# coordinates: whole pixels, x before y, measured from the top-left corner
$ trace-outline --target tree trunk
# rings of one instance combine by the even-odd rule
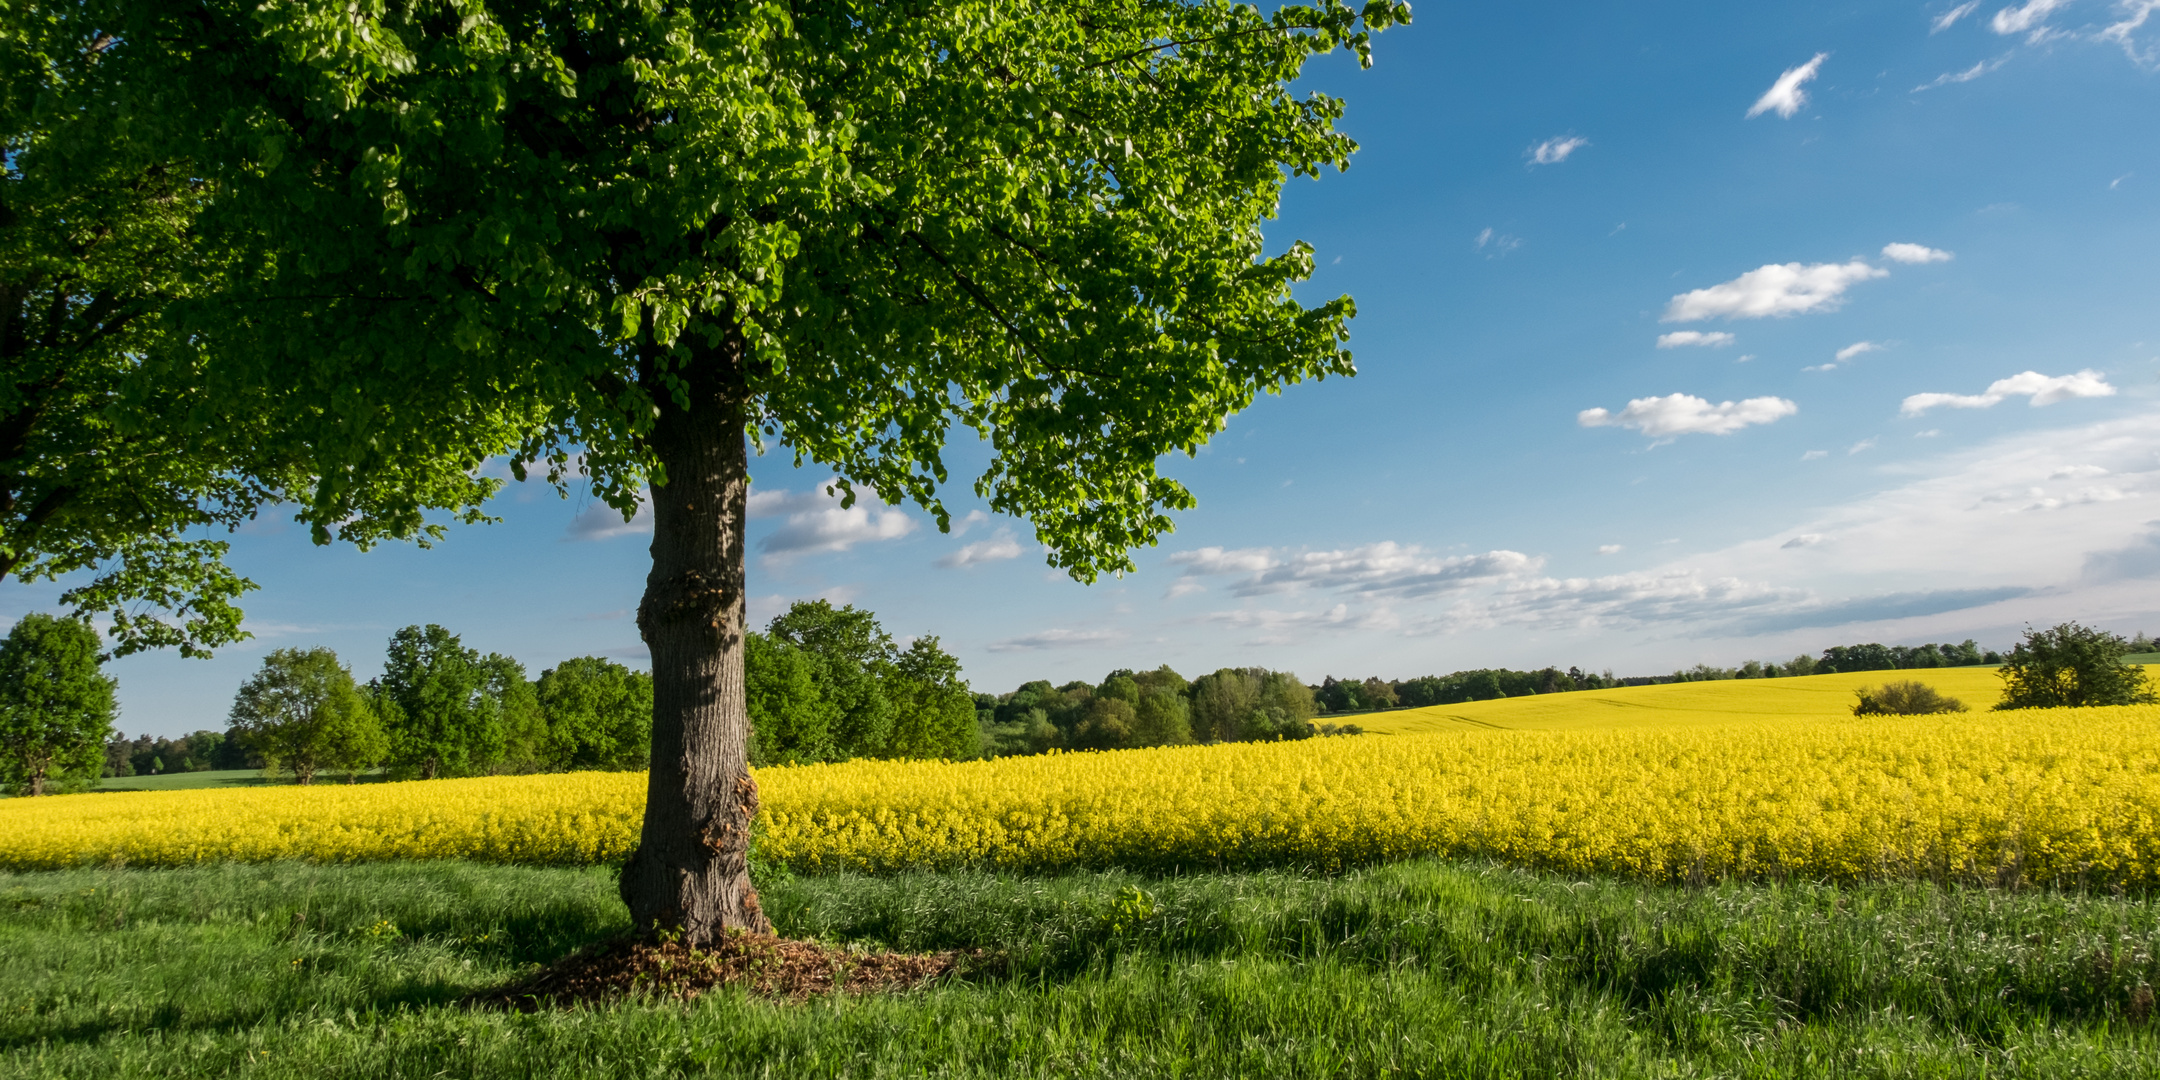
[[[667,479],[653,490],[653,563],[637,622],[650,652],[654,681],[653,728],[647,802],[639,847],[623,870],[620,889],[638,930],[679,930],[690,943],[710,943],[728,928],[771,933],[748,876],[747,856],[759,793],[748,769],[748,723],[744,678],[744,529],[747,487],[743,341],[732,332],[721,349],[698,347],[695,360],[682,372],[689,407],[682,407],[649,365],[640,374],[658,409],[649,444]]]

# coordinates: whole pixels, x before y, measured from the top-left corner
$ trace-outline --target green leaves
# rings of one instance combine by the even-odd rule
[[[1406,5],[1324,3],[1275,9],[1156,0],[1073,3],[599,3],[592,0],[430,0],[417,4],[139,0],[137,77],[178,88],[146,121],[200,161],[217,194],[202,228],[244,271],[186,317],[234,392],[258,393],[315,488],[304,514],[322,539],[426,535],[425,507],[474,507],[486,492],[470,471],[490,454],[579,459],[611,504],[628,509],[656,466],[645,436],[680,367],[740,339],[753,425],[856,486],[917,503],[946,522],[944,445],[955,423],[976,431],[996,453],[972,487],[999,511],[1031,518],[1054,563],[1082,580],[1131,568],[1129,549],[1156,541],[1194,497],[1156,467],[1167,452],[1193,453],[1255,395],[1308,379],[1350,374],[1348,297],[1305,306],[1291,292],[1314,268],[1308,245],[1265,252],[1261,233],[1287,178],[1345,166],[1355,144],[1333,128],[1341,102],[1289,90],[1306,60],[1342,48],[1369,59],[1369,33],[1408,20]]]

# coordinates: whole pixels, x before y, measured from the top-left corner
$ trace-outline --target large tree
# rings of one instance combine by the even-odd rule
[[[0,643],[0,776],[33,796],[44,794],[48,785],[84,786],[100,777],[116,708],[116,681],[101,672],[98,634],[84,621],[34,613],[21,618]]]
[[[992,453],[972,488],[997,511],[1030,518],[1053,563],[1082,580],[1131,568],[1130,548],[1155,542],[1193,497],[1156,468],[1163,454],[1195,450],[1256,395],[1308,378],[1350,373],[1347,296],[1308,307],[1292,294],[1314,263],[1304,243],[1267,253],[1261,230],[1288,179],[1346,165],[1355,144],[1332,128],[1341,103],[1290,89],[1309,58],[1346,48],[1365,58],[1367,32],[1408,18],[1405,4],[1254,7],[1182,0],[745,0],[359,0],[137,0],[127,28],[158,125],[220,187],[203,225],[248,270],[192,324],[216,346],[221,381],[270,396],[282,435],[320,479],[304,512],[326,533],[368,486],[434,475],[415,464],[509,452],[566,483],[575,468],[625,514],[651,486],[653,564],[638,617],[656,675],[652,766],[641,843],[621,879],[635,922],[708,940],[725,927],[767,928],[745,870],[758,793],[748,770],[743,671],[743,541],[748,439],[830,467],[841,492],[917,502],[946,527],[944,443],[954,423],[973,429]]]
[[[344,769],[349,777],[380,762],[389,752],[389,741],[376,714],[332,649],[325,647],[303,649],[289,648],[272,651],[255,674],[238,690],[230,715],[230,732],[273,766],[292,772],[300,785],[310,785],[318,771]]]

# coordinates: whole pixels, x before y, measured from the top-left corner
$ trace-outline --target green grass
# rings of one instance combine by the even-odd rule
[[[900,996],[784,1005],[721,992],[689,1005],[640,1003],[527,1015],[467,1011],[455,1001],[625,925],[607,872],[456,864],[218,866],[186,870],[0,874],[0,1074],[43,1077],[214,1076],[284,1077],[1037,1076],[1577,1076],[2154,1077],[2160,1026],[2131,1016],[2139,987],[2160,982],[2160,914],[2149,899],[1900,886],[1731,885],[1693,890],[1557,878],[1494,867],[1413,862],[1330,879],[1278,872],[1155,878],[1109,873],[1025,879],[978,874],[795,878],[768,882],[765,901],[783,932],[903,949],[989,946],[1012,957],[1008,972]]]

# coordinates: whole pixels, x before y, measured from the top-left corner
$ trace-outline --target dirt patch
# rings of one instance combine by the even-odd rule
[[[612,1001],[630,997],[653,997],[688,1001],[717,986],[739,986],[758,996],[793,1001],[836,992],[855,994],[908,990],[963,971],[984,969],[991,961],[985,950],[911,954],[865,952],[814,942],[732,931],[710,947],[693,947],[678,941],[622,938],[587,948],[502,989],[470,999],[472,1005],[535,1012],[543,1008]]]

